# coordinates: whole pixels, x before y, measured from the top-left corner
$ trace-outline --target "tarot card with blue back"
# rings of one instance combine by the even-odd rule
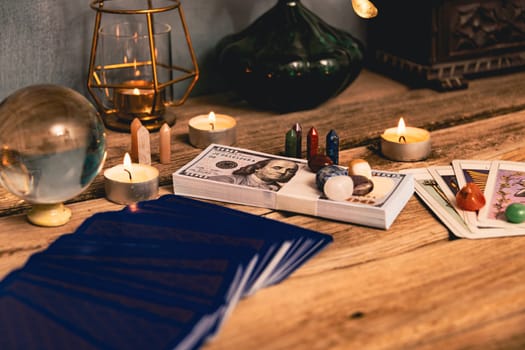
[[[217,224],[191,218],[181,217],[175,218],[171,215],[165,215],[157,213],[151,213],[131,214],[125,211],[94,214],[84,222],[75,233],[87,237],[100,239],[125,241],[130,244],[146,245],[157,244],[168,246],[183,244],[193,244],[193,249],[197,249],[201,246],[213,247],[218,250],[226,251],[233,257],[239,258],[245,256],[247,251],[255,251],[258,258],[257,265],[248,282],[248,290],[262,275],[261,270],[271,268],[277,257],[276,253],[288,248],[290,243],[282,240],[278,241],[266,239],[260,234],[253,234],[254,229],[237,226],[232,223],[228,225],[222,223]]]
[[[46,250],[32,258],[23,269],[13,272],[1,283],[1,289],[28,303],[36,310],[76,331],[85,333],[88,339],[98,339],[106,344],[124,344],[122,339],[119,340],[104,334],[101,339],[96,337],[98,324],[92,319],[91,310],[97,310],[99,317],[113,317],[113,322],[122,323],[136,318],[150,319],[152,323],[135,330],[146,333],[150,328],[163,330],[165,322],[175,329],[182,327],[179,333],[183,335],[191,331],[198,325],[205,337],[215,334],[227,313],[231,310],[232,304],[213,303],[209,305],[177,299],[170,296],[154,294],[151,290],[132,287],[128,284],[105,279],[100,274],[86,273],[90,271],[75,265],[65,268],[70,262],[63,259],[62,264],[46,264]],[[172,343],[170,333],[160,334]],[[234,302],[239,296],[226,298]],[[65,249],[71,249],[73,245],[69,244]],[[230,281],[225,281],[226,284],[236,284]],[[107,328],[111,325],[103,323]],[[144,256],[144,251],[139,255]],[[85,244],[81,248],[85,250]]]
[[[234,288],[241,288],[242,274],[246,271],[245,260],[237,261],[222,254],[221,260],[215,259],[209,262],[216,266],[209,266],[208,271],[202,270],[208,266],[202,264],[213,255],[220,256],[205,250],[192,250],[193,247],[179,246],[167,249],[122,246],[114,243],[78,240],[76,235],[68,235],[60,238],[47,250],[32,257],[26,266],[29,270],[37,263],[39,267],[46,266],[52,271],[71,272],[67,276],[83,273],[87,282],[89,276],[97,280],[107,281],[103,288],[109,288],[113,283],[127,285],[131,288],[138,288],[152,294],[159,293],[168,297],[203,302],[207,304],[228,302],[229,291]],[[146,255],[156,256],[153,262],[149,258],[147,264],[141,259]],[[138,262],[133,260],[137,256],[141,258]],[[168,258],[160,259],[163,254]]]
[[[129,301],[125,295],[117,299],[91,295],[80,290],[52,287],[43,282],[26,281],[23,277],[13,276],[2,289],[2,295],[15,299],[28,307],[32,315],[36,313],[41,321],[30,330],[33,338],[41,339],[58,325],[74,335],[75,343],[71,343],[69,338],[59,338],[58,334],[50,341],[48,349],[73,348],[68,346],[84,343],[90,344],[95,348],[113,349],[128,348],[169,349],[193,336],[198,344],[209,336],[217,323],[216,315],[205,315],[189,310],[182,310],[163,305],[159,305],[135,300]],[[0,327],[13,344],[20,343],[20,335],[8,318]],[[194,336],[195,328],[200,333],[198,337]]]
[[[292,242],[291,246],[282,257],[282,261],[277,267],[267,285],[279,282],[327,245],[333,241],[331,236],[315,231],[306,229],[293,225],[262,217],[206,202],[175,195],[164,195],[158,199],[140,202],[135,206],[128,208],[130,212],[137,213],[154,212],[152,213],[166,212],[176,217],[181,216],[192,216],[198,218],[204,218],[224,224],[231,219],[233,225],[244,227],[254,227],[259,229],[254,234],[274,240],[288,240]]]
[[[74,329],[50,317],[45,312],[41,312],[19,298],[4,292],[0,291],[0,326],[2,330],[2,335],[0,338],[0,349],[7,349],[41,350],[62,349],[89,350],[96,350],[101,348],[103,344],[85,337]]]

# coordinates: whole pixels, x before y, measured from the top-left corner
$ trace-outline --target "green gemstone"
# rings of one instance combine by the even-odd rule
[[[508,221],[512,223],[521,223],[525,221],[525,205],[520,203],[513,203],[506,207],[505,214]]]

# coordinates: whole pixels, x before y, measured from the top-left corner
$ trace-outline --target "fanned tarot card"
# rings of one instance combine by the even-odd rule
[[[525,234],[525,223],[512,223],[506,220],[505,211],[508,205],[515,203],[525,204],[525,163],[521,162],[503,161],[493,161],[489,173],[484,193],[486,200],[486,204],[479,212],[479,219],[483,224],[506,228],[510,235],[519,234]]]
[[[517,230],[509,230],[504,228],[494,227],[480,227],[472,225],[465,221],[459,211],[450,203],[449,198],[445,192],[452,191],[449,186],[455,187],[452,185],[445,185],[445,180],[437,181],[427,168],[422,168],[418,169],[404,170],[413,174],[415,179],[415,185],[416,193],[448,228],[455,236],[472,239],[492,238],[523,234],[523,233]],[[448,170],[441,169],[441,174],[451,174]],[[452,180],[451,177],[447,180]]]
[[[450,204],[464,221],[472,235],[468,234],[464,238],[483,238],[507,236],[508,232],[504,229],[497,227],[488,227],[479,225],[476,212],[463,210],[457,206],[455,195],[461,189],[455,172],[452,166],[434,166],[429,168],[429,171],[440,187]],[[477,174],[473,171],[468,172],[471,173],[465,178],[472,180],[472,175],[476,176],[477,180],[484,189],[485,186],[484,171],[475,170],[480,172]],[[474,164],[471,162],[467,162],[467,164]],[[462,177],[462,181],[464,181],[465,177]],[[478,162],[475,166],[479,166]]]
[[[470,182],[475,183],[483,193],[487,181],[489,170],[491,165],[491,161],[475,160],[453,160],[452,164],[459,188],[460,189]],[[478,220],[478,212],[465,211],[466,220],[470,226],[483,227]]]
[[[431,166],[427,169],[437,183],[440,189],[443,193],[447,199],[449,203],[463,219],[464,221],[468,223],[467,218],[467,213],[459,208],[456,204],[456,200],[455,196],[459,190],[459,186],[458,181],[456,175],[452,166]]]
[[[474,238],[467,224],[450,203],[442,188],[434,178],[427,168],[415,168],[402,171],[413,175],[415,180],[415,189],[416,193],[442,222],[455,236],[460,237]]]

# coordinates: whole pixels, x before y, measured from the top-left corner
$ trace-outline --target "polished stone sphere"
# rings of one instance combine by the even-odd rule
[[[59,203],[72,198],[86,189],[102,168],[105,159],[106,149],[105,129],[102,121],[96,109],[85,97],[72,89],[55,85],[32,85],[16,91],[3,100],[0,105],[0,145],[1,149],[0,176],[0,183],[9,191],[27,202],[37,204],[50,204]]]
[[[324,186],[327,180],[332,177],[337,176],[348,176],[348,172],[346,168],[341,167],[337,165],[329,165],[320,169],[316,174],[316,185],[319,190],[322,191],[324,190]]]

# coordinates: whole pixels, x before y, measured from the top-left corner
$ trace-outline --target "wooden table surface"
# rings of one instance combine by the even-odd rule
[[[231,207],[333,235],[334,242],[282,282],[241,300],[217,336],[204,346],[206,350],[237,349],[525,349],[525,236],[477,240],[455,239],[425,205],[414,195],[388,231],[289,213],[237,205]],[[454,159],[506,160],[525,161],[525,73],[521,72],[472,80],[467,90],[442,93],[427,89],[414,89],[369,71],[364,71],[357,80],[339,96],[312,110],[283,114],[253,109],[231,94],[193,98],[177,109],[178,119],[172,130],[172,163],[164,165],[158,163],[158,134],[152,134],[153,163],[161,172],[162,193],[171,193],[171,173],[201,152],[187,144],[187,121],[193,116],[213,111],[235,116],[238,123],[238,147],[280,155],[284,147],[284,134],[297,121],[306,131],[314,125],[322,137],[331,129],[336,129],[341,139],[340,157],[342,165],[354,158],[365,158],[374,169],[395,170],[447,164]],[[25,216],[28,205],[2,189],[0,195],[0,279],[23,265],[29,256],[44,249],[62,234],[72,232],[86,218],[96,212],[122,208],[105,200],[102,177],[100,174],[87,190],[66,204],[73,210],[72,221],[58,228],[37,227],[28,223]],[[378,138],[384,129],[395,126],[400,116],[404,116],[407,124],[431,130],[433,151],[426,161],[410,163],[391,162],[382,157],[378,150]],[[125,152],[130,149],[129,134],[107,131],[108,155],[104,168],[120,163]]]

